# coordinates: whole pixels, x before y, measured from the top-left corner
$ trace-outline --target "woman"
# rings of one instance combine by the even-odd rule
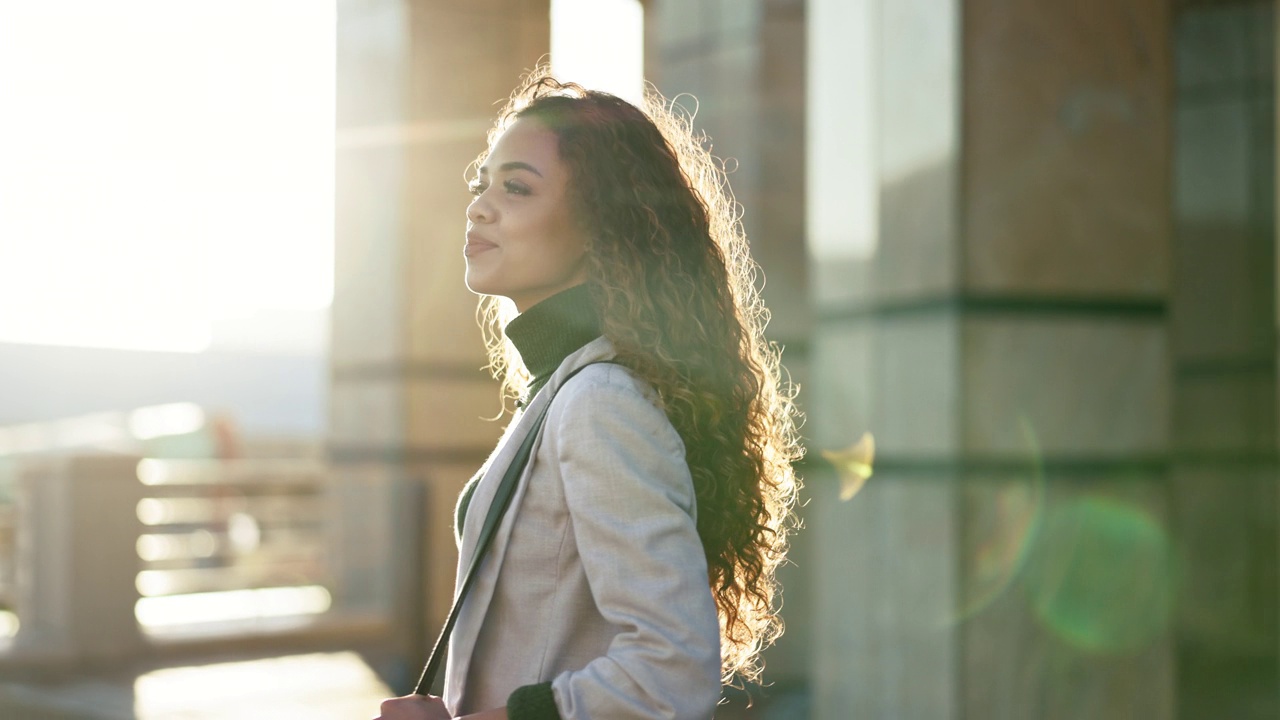
[[[724,682],[757,677],[759,651],[781,631],[773,606],[776,565],[782,560],[797,483],[790,466],[799,455],[792,400],[780,390],[778,352],[762,338],[766,314],[754,285],[755,271],[722,173],[693,135],[688,120],[671,113],[655,95],[646,113],[609,94],[555,81],[542,69],[526,79],[502,112],[477,165],[465,247],[467,287],[479,294],[492,368],[506,395],[523,408],[459,502],[460,570],[468,565],[494,489],[537,414],[550,405],[533,454],[463,607],[451,639],[444,698],[413,695],[384,702],[382,718],[710,718]]]

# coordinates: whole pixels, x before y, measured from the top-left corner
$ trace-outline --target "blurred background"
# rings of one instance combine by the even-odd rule
[[[496,442],[498,401],[463,280],[464,171],[517,77],[547,55],[561,76],[637,100],[645,79],[692,115],[728,168],[774,316],[770,326],[807,412],[804,522],[782,578],[787,635],[767,654],[766,684],[729,691],[718,718],[1280,718],[1280,526],[1278,512],[1275,2],[1265,1],[734,0],[0,0],[0,719],[368,718],[382,697],[409,691],[449,604],[456,560],[450,517],[458,491]]]

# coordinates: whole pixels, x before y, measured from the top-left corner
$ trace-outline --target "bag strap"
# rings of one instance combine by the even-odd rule
[[[514,494],[514,490],[529,460],[534,442],[546,418],[553,396],[543,407],[531,425],[497,488],[482,527],[472,561],[445,623],[414,691],[415,694],[425,695],[429,693],[447,653],[448,643],[463,603],[477,576],[480,564],[489,547]],[[608,361],[596,361],[577,368],[566,376],[560,387],[564,386],[573,377],[588,366]]]

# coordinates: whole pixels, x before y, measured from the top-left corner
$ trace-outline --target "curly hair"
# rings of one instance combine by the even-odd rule
[[[802,456],[792,389],[781,381],[780,349],[764,339],[768,315],[757,289],[758,269],[751,256],[723,169],[704,147],[689,118],[651,88],[643,110],[615,96],[555,80],[543,66],[524,77],[488,134],[489,146],[519,118],[533,118],[558,135],[560,157],[570,169],[569,201],[588,238],[588,290],[600,313],[602,334],[614,344],[618,362],[655,387],[664,411],[684,442],[697,502],[697,526],[720,619],[723,682],[757,680],[761,670],[760,651],[782,633],[775,603],[776,569],[785,558],[799,483],[791,464]],[[506,298],[483,296],[478,314],[485,333],[491,370],[504,387],[504,405],[524,392],[529,376],[503,330],[516,311]]]

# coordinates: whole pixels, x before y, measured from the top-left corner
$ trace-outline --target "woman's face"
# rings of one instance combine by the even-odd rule
[[[572,216],[568,194],[569,170],[559,157],[557,136],[533,118],[521,118],[500,135],[472,183],[474,198],[467,210],[468,228],[464,250],[467,265],[466,284],[474,293],[510,297],[520,312],[560,291],[586,281],[586,237]]]

